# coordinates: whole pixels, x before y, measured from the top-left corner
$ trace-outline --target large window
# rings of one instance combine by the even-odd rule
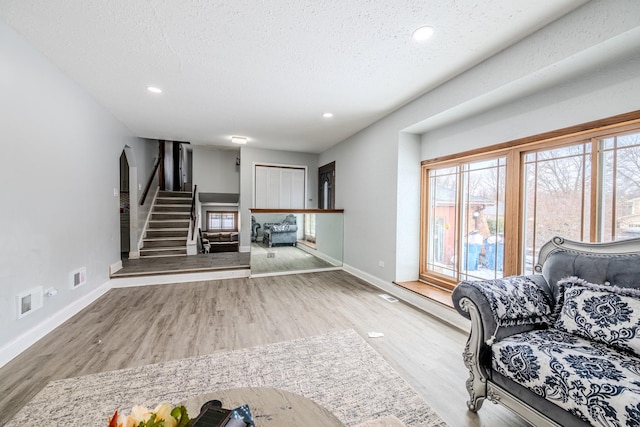
[[[426,268],[436,276],[445,276],[451,278],[491,278],[502,277],[503,263],[503,232],[505,181],[505,157],[464,163],[457,166],[430,170],[428,181],[428,246]],[[448,283],[447,279],[440,281],[440,285]]]
[[[238,231],[237,224],[237,212],[223,212],[207,211],[207,231],[218,232],[229,232]]]
[[[598,241],[610,241],[636,237],[640,237],[640,131],[604,139],[599,141],[599,153],[602,165],[602,177],[600,202],[602,206],[602,212],[598,219],[596,230]]]
[[[523,218],[524,236],[523,273],[533,274],[534,260],[540,246],[555,236],[559,236],[578,241],[588,240],[590,227],[591,163],[591,142],[586,142],[568,146],[531,152],[524,155],[524,206]]]
[[[449,158],[423,162],[423,195],[420,279],[451,289],[461,280],[481,278],[499,278],[507,275],[532,273],[540,247],[554,236],[562,236],[571,240],[601,242],[640,236],[640,111],[623,116],[617,125],[611,123],[615,118],[491,147],[471,153],[463,153]]]

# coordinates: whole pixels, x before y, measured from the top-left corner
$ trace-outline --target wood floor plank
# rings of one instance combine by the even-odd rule
[[[467,411],[465,381],[468,375],[461,356],[466,337],[463,333],[402,302],[390,303],[379,297],[379,291],[342,270],[286,276],[235,279],[112,289],[95,302],[0,369],[0,425],[4,424],[49,381],[124,368],[323,334],[349,328],[354,329],[380,353],[452,427],[503,426],[527,426],[525,422],[502,407],[487,402],[477,415]],[[383,338],[368,338],[367,333],[372,331],[385,333]]]

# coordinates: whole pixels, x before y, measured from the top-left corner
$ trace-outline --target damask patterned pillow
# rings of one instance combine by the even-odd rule
[[[290,230],[290,224],[286,223],[282,223],[280,224],[275,224],[271,227],[272,231],[277,232],[285,232]]]
[[[497,326],[507,326],[530,325],[551,324],[553,320],[551,299],[540,286],[528,277],[518,276],[511,276],[500,279],[464,281],[460,282],[479,290],[487,300]]]
[[[558,281],[563,297],[562,306],[555,324],[555,328],[620,349],[628,351],[640,356],[640,290],[634,289],[592,284],[580,279],[573,277]]]

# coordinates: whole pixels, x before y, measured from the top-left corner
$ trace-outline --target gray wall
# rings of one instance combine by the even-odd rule
[[[0,214],[0,349],[108,281],[109,265],[120,260],[119,199],[114,193],[119,187],[119,158],[125,144],[138,148],[141,142],[58,69],[7,26],[0,22],[0,129],[4,161],[0,170],[2,208]],[[17,321],[16,294],[36,286],[55,287],[60,291],[54,298],[44,297],[44,307]],[[69,272],[82,267],[87,268],[87,285],[70,290]]]
[[[321,154],[319,164],[324,164],[336,161],[335,182],[335,208],[344,209],[344,264],[386,281],[393,281],[395,277],[396,241],[396,207],[398,140],[399,124],[393,114]],[[379,267],[379,262],[384,262],[384,267]]]
[[[422,135],[421,151],[424,159],[432,158],[516,139],[620,114],[640,109],[640,54],[636,52],[634,56],[620,58],[613,62],[574,76],[570,80],[531,95],[492,109],[467,119],[432,131]]]
[[[640,51],[639,2],[628,0],[591,2],[473,68],[439,86],[339,144],[320,154],[319,165],[336,160],[336,207],[345,209],[345,267],[359,271],[370,278],[386,282],[416,278],[418,263],[420,161],[622,113],[640,109],[640,92],[638,76]]]
[[[272,150],[267,150],[245,146],[244,145],[241,149],[240,184],[240,222],[241,226],[240,241],[240,245],[241,249],[248,249],[250,245],[251,229],[251,215],[249,209],[253,207],[253,172],[255,163],[285,165],[307,166],[307,203],[306,208],[317,208],[318,154],[302,153]]]
[[[198,192],[227,193],[240,193],[240,166],[236,166],[236,158],[240,156],[240,150],[229,150],[195,145],[192,147],[193,153],[193,183],[198,186]]]

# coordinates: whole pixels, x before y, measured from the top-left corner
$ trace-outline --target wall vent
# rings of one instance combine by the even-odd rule
[[[42,307],[43,303],[43,288],[41,285],[30,290],[18,294],[16,299],[17,303],[17,318],[19,319],[25,316]]]
[[[87,277],[86,271],[86,267],[82,267],[71,272],[70,275],[70,281],[71,289],[74,289],[85,284],[86,284],[86,275]]]

